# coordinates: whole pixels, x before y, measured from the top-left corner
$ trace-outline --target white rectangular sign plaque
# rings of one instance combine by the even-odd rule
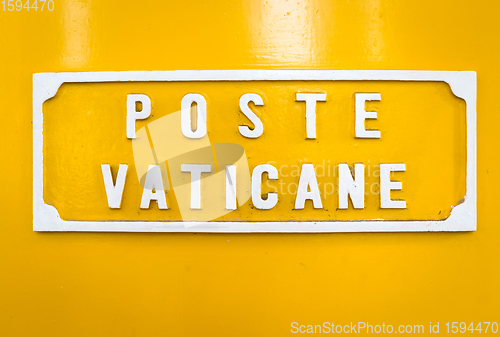
[[[472,231],[476,229],[476,72],[463,71],[247,70],[206,70],[202,71],[140,71],[61,73],[38,73],[33,75],[33,227],[35,231],[206,232],[288,232],[293,233],[439,231]]]

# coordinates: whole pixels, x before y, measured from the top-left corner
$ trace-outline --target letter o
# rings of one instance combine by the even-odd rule
[[[205,99],[202,95],[198,94],[191,93],[184,96],[181,102],[181,128],[183,135],[189,138],[196,139],[203,138],[207,133],[207,104]],[[197,103],[197,127],[196,131],[192,131],[191,111],[191,107],[193,103]]]

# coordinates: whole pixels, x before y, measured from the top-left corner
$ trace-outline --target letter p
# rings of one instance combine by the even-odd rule
[[[136,120],[141,119],[145,119],[150,116],[151,112],[151,102],[150,98],[146,95],[142,94],[128,94],[127,97],[127,107],[126,130],[126,134],[128,139],[136,139],[135,128],[135,124]],[[137,103],[141,103],[142,109],[138,111],[137,107]]]

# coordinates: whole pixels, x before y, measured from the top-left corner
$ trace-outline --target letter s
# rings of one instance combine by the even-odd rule
[[[258,116],[248,107],[248,102],[253,102],[257,106],[264,106],[263,101],[261,97],[257,94],[252,93],[248,93],[241,96],[239,106],[240,104],[240,109],[244,114],[254,125],[254,129],[251,129],[247,126],[238,126],[239,131],[244,137],[251,138],[256,138],[260,137],[263,133],[263,126],[262,122]]]
[[[297,322],[293,322],[291,325],[292,329],[291,330],[292,333],[298,333],[299,331],[298,327],[298,323]],[[295,330],[297,331],[293,331],[293,328],[297,329]],[[294,325],[295,323],[295,327]]]

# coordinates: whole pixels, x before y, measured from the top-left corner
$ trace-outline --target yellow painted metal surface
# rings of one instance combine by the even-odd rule
[[[203,83],[75,84],[66,85],[44,106],[44,202],[54,206],[64,220],[123,220],[127,221],[154,220],[168,221],[195,220],[239,221],[369,220],[374,219],[397,220],[446,220],[454,206],[459,204],[465,195],[465,103],[454,96],[447,83],[361,82],[294,81],[290,83],[276,82]],[[209,147],[205,154],[182,154],[168,161],[164,179],[178,176],[189,180],[189,175],[181,172],[180,164],[211,164],[212,172],[203,176],[201,187],[202,210],[181,213],[179,203],[190,203],[190,184],[183,185],[186,191],[171,188],[167,191],[169,210],[160,210],[154,201],[149,209],[140,209],[144,183],[138,179],[151,162],[136,157],[151,157],[151,142],[157,159],[165,158],[171,147],[182,147],[185,137],[180,133],[180,120],[163,121],[163,117],[178,113],[182,97],[191,92],[202,93],[207,101],[207,123],[209,141],[215,146],[216,164]],[[225,175],[216,173],[225,169],[216,146],[221,143],[240,144],[244,149],[250,171],[259,164],[270,163],[278,169],[279,180],[264,182],[263,193],[273,192],[278,194],[279,202],[272,210],[258,210],[243,193],[250,188],[249,176],[242,173],[236,181],[241,201],[237,210],[221,216],[216,213],[225,209]],[[338,210],[338,166],[342,163],[363,163],[365,167],[365,209]],[[394,174],[394,178],[403,182],[403,190],[390,193],[392,198],[406,200],[407,209],[381,209],[379,191],[380,163],[406,163],[407,171]],[[354,96],[356,92],[380,92],[381,102],[366,103],[367,110],[378,110],[379,119],[365,122],[367,128],[380,129],[381,139],[355,138]],[[110,163],[116,176],[119,164],[126,162],[129,166],[121,210],[109,209],[101,171],[101,163]],[[305,163],[314,164],[323,207],[316,210],[309,201],[304,209],[294,209],[301,166]],[[249,125],[248,119],[239,111],[239,97],[250,92],[263,96],[264,106],[254,108],[264,124],[264,134],[256,139],[242,137],[238,130],[238,125]],[[138,139],[133,141],[126,137],[126,98],[128,93],[146,93],[152,100],[152,116],[136,123]],[[296,102],[296,92],[327,92],[327,101],[317,104],[317,138],[305,140],[305,103]]]
[[[499,120],[496,89],[499,76],[496,16],[500,5],[493,2],[445,1],[394,2],[396,1],[365,1],[155,2],[54,1],[54,11],[3,10],[0,5],[0,96],[3,124],[0,148],[2,180],[0,250],[0,335],[11,336],[238,336],[278,336],[291,334],[291,323],[308,324],[367,322],[374,324],[423,324],[427,329],[429,322],[440,322],[442,334],[445,322],[499,321],[498,225],[497,200],[499,165],[497,127]],[[366,69],[475,70],[478,76],[478,231],[462,233],[269,234],[36,233],[32,231],[31,195],[32,185],[32,74],[38,72],[73,71],[170,70],[177,69]],[[102,96],[104,103],[119,109],[106,99],[128,86],[147,90],[158,105],[179,104],[183,85],[172,86],[179,94],[172,102],[162,93],[164,84],[123,84],[67,85],[45,106],[62,118],[51,120],[46,133],[59,145],[48,149],[47,158],[67,158],[78,145],[85,147],[96,139],[81,139],[78,133],[49,133],[79,123],[89,94]],[[450,122],[445,116],[464,106],[444,84],[407,84],[393,87],[391,83],[380,86],[388,96],[409,90],[432,98],[410,109],[440,108],[444,115],[434,116],[431,132]],[[442,168],[461,176],[461,164],[448,150],[464,141],[462,134],[443,129],[438,142],[424,138],[411,146],[429,151],[420,161],[439,161]],[[352,125],[352,91],[371,89],[374,83],[364,85],[328,84],[336,94],[327,104],[340,104],[335,115],[319,115],[341,125]],[[442,205],[456,204],[463,195],[463,186],[455,190],[443,189],[443,195],[423,202],[414,216],[432,219],[447,215]],[[213,104],[237,109],[237,98],[248,88],[200,83],[199,90],[207,94]],[[271,84],[247,85],[249,90],[259,90],[270,103],[304,85],[296,82],[286,86]],[[297,153],[283,153],[274,160],[292,165],[322,159],[317,153],[300,154],[304,141],[298,134]],[[106,217],[105,203],[89,200],[97,209],[88,213],[78,207],[61,211],[64,217]],[[235,113],[226,123],[234,125],[233,134],[218,133],[217,115],[212,115],[214,140],[231,140],[242,117]],[[88,155],[98,163],[124,160],[121,153],[105,151],[95,144],[102,159]],[[288,112],[268,116],[270,122],[303,107],[292,99],[282,103]],[[66,191],[56,189],[47,191],[47,201],[57,204]],[[69,176],[63,172],[48,172],[50,178],[64,186]],[[409,177],[402,193],[412,193],[422,187]],[[71,107],[71,102],[81,102],[73,115],[64,119],[64,108]],[[355,145],[351,138],[328,136],[330,140]],[[290,212],[291,200],[279,202],[280,212]],[[148,215],[123,208],[129,218]],[[344,147],[340,154],[346,163],[353,157]],[[242,210],[241,217],[258,217],[260,213]],[[289,124],[298,133],[303,131],[299,121]],[[431,176],[429,181],[451,187],[450,181],[437,181]],[[308,216],[322,218],[310,209],[303,210]],[[96,127],[92,132],[104,135],[107,129]],[[407,152],[408,165],[418,158]],[[429,121],[415,119],[415,124],[423,126]],[[387,101],[375,103],[380,112]],[[392,128],[377,120],[381,130]],[[341,115],[343,105],[351,114]]]

